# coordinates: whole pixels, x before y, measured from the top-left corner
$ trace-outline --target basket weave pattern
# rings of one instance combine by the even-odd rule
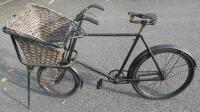
[[[23,10],[10,21],[8,21],[7,26],[9,28],[16,31],[21,32],[25,34],[31,35],[31,37],[34,37],[41,40],[42,41],[50,43],[63,42],[66,37],[69,27],[71,23],[71,20],[63,16],[63,15],[52,10],[42,6],[33,4],[28,4],[25,10]],[[62,48],[58,48],[48,45],[43,44],[45,43],[35,42],[32,40],[27,39],[23,38],[19,38],[15,37],[18,35],[14,35],[14,36],[19,44],[26,58],[28,63],[31,64],[54,65],[58,65],[60,61],[61,63],[62,57],[62,53],[63,55],[64,49]]]
[[[61,62],[63,50],[62,48],[55,48],[47,46],[45,48],[45,45],[41,44],[41,43],[29,41],[20,39],[16,39],[19,43],[23,51],[28,63],[31,64],[36,64],[51,65],[55,65],[59,64],[60,60]]]

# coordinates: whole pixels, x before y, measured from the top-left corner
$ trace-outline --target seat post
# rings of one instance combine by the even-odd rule
[[[141,25],[142,25],[138,33],[140,35],[146,25],[146,22],[142,22]]]

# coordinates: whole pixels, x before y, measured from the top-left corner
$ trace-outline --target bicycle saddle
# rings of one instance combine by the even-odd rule
[[[132,23],[141,23],[145,21],[147,25],[154,25],[155,24],[157,19],[157,15],[152,13],[147,13],[145,14],[133,12],[130,12],[127,14],[131,16],[130,21]],[[135,20],[137,21],[133,20],[135,16],[139,18],[146,19],[144,20]]]

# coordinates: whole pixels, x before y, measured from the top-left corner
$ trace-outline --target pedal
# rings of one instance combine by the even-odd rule
[[[101,89],[103,84],[103,79],[100,79],[97,83],[97,84],[96,88],[99,89]]]

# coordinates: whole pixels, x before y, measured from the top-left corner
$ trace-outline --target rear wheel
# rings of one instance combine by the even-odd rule
[[[73,94],[76,90],[78,86],[78,80],[77,73],[71,68],[70,67],[66,68],[44,68],[40,67],[38,71],[37,78],[39,84],[42,89],[48,94],[55,97],[66,97]]]
[[[152,50],[153,54],[165,77],[165,80],[159,81],[141,81],[133,83],[132,84],[132,85],[137,92],[138,93],[144,97],[152,99],[164,99],[172,97],[180,93],[181,92],[189,85],[193,78],[194,74],[194,68],[191,61],[185,54],[183,51],[171,48],[164,48],[162,49],[156,49]],[[159,72],[158,71],[149,53],[146,53],[146,55],[142,55],[139,59],[137,64],[135,66],[131,68],[130,73],[132,78],[137,79],[143,79],[154,78],[158,77]]]

